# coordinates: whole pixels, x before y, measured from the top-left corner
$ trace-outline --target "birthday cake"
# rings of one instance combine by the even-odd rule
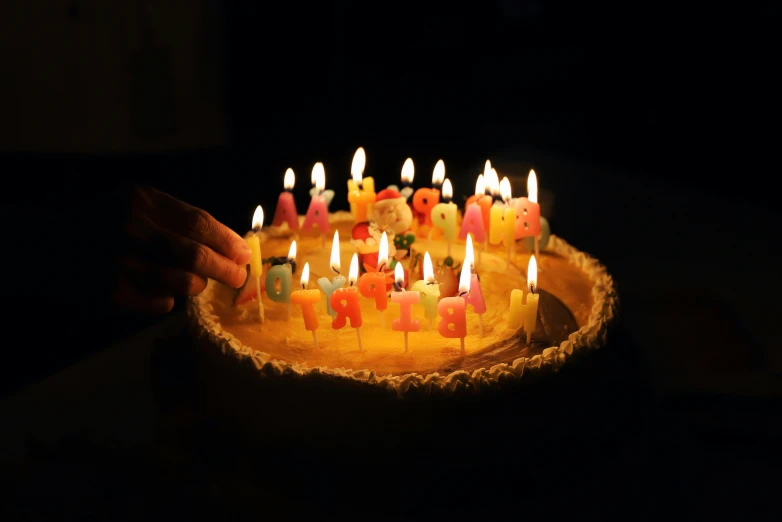
[[[330,202],[317,182],[307,214],[299,215],[289,194],[281,195],[272,225],[254,228],[245,236],[255,249],[246,284],[239,292],[211,280],[202,294],[190,300],[188,310],[192,332],[199,341],[201,380],[208,385],[204,395],[216,405],[233,404],[236,418],[248,417],[251,408],[258,408],[265,417],[294,407],[304,418],[332,408],[335,400],[354,415],[375,411],[382,404],[417,402],[478,395],[511,388],[562,368],[583,353],[603,346],[617,312],[618,299],[612,278],[600,262],[548,231],[548,224],[527,198],[512,199],[478,187],[463,211],[450,202],[450,182],[415,192],[390,187],[375,193],[372,179],[349,181],[351,211],[327,211]]]

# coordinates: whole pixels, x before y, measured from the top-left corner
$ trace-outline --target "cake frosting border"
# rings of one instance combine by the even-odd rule
[[[321,366],[309,367],[272,358],[269,354],[244,345],[235,336],[224,330],[210,302],[216,283],[210,280],[206,290],[199,295],[188,299],[187,306],[188,321],[196,339],[220,350],[222,355],[236,359],[236,363],[251,366],[265,377],[290,375],[302,378],[313,376],[353,381],[386,390],[391,395],[400,399],[425,396],[450,396],[467,393],[475,393],[484,388],[493,388],[521,380],[525,375],[546,370],[556,371],[578,352],[598,348],[606,343],[609,330],[618,313],[619,300],[613,278],[597,259],[575,248],[559,237],[552,234],[546,250],[555,252],[583,271],[592,283],[593,304],[587,324],[572,333],[558,346],[552,346],[531,357],[520,357],[509,363],[500,363],[473,371],[457,370],[446,375],[435,372],[426,374],[414,373],[378,376],[375,371],[367,369],[330,368]],[[332,221],[339,220],[342,216],[336,215]]]

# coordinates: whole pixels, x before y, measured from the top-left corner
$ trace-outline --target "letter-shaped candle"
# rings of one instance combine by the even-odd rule
[[[346,288],[338,288],[331,294],[330,301],[330,307],[336,313],[332,322],[332,328],[336,330],[340,329],[346,326],[348,319],[350,322],[350,326],[356,330],[358,342],[359,351],[363,352],[360,329],[363,323],[359,300],[359,292],[356,284],[358,277],[358,255],[354,253],[351,261],[348,280],[350,285]]]
[[[386,231],[382,233],[378,253],[378,263],[376,272],[367,272],[361,276],[358,283],[359,291],[363,297],[374,299],[376,308],[380,313],[380,318],[381,328],[384,327],[384,311],[387,307],[387,302],[386,279],[385,269],[388,262],[388,243]]]
[[[528,176],[527,183],[527,187],[528,193],[527,197],[518,198],[513,202],[517,212],[517,218],[515,230],[515,236],[517,239],[525,237],[533,237],[541,235],[541,221],[540,206],[537,201],[537,180],[535,171],[531,170]]]
[[[423,305],[425,318],[429,320],[429,328],[431,331],[432,321],[437,317],[437,307],[440,296],[440,291],[439,284],[435,281],[433,268],[431,258],[427,250],[424,256],[423,273],[424,279],[415,282],[411,290],[420,293],[420,303]]]
[[[291,242],[286,264],[272,266],[267,273],[265,282],[266,292],[271,301],[279,303],[286,303],[287,307],[287,318],[290,319],[290,297],[292,290],[292,264],[295,260],[296,256],[296,241]]]
[[[363,148],[359,147],[354,155],[351,167],[351,173],[352,179],[348,181],[348,200],[350,204],[351,210],[357,223],[367,221],[370,214],[372,205],[375,201],[376,197],[374,186],[374,181],[372,177],[363,178],[363,174],[366,162],[366,155]]]
[[[408,352],[408,333],[420,331],[420,322],[416,319],[412,319],[412,305],[418,303],[420,299],[420,294],[416,291],[406,291],[404,288],[404,273],[401,263],[397,263],[395,267],[395,287],[397,290],[391,293],[391,302],[400,304],[400,318],[392,321],[392,330],[404,332],[405,346],[405,352]]]
[[[258,205],[253,215],[252,224],[253,234],[249,237],[245,239],[252,253],[250,264],[250,276],[255,277],[257,298],[259,309],[259,322],[264,323],[265,315],[262,299],[260,280],[263,270],[262,253],[260,245],[260,239],[257,234],[261,229],[263,225],[264,215],[262,207]]]
[[[419,213],[425,215],[425,223],[428,227],[432,226],[431,216],[433,207],[438,204],[440,199],[440,189],[443,183],[445,175],[445,168],[443,160],[438,160],[433,171],[432,182],[432,188],[422,188],[417,190],[413,196],[413,208]]]
[[[465,353],[464,339],[467,333],[466,326],[466,304],[464,296],[468,294],[470,290],[470,271],[464,268],[461,272],[459,284],[459,296],[443,298],[438,302],[438,313],[441,318],[438,328],[439,333],[444,337],[449,338],[460,338],[461,350],[461,354]]]
[[[279,226],[286,222],[291,230],[299,230],[299,222],[297,210],[292,192],[295,182],[295,175],[292,169],[288,168],[284,175],[284,190],[279,196],[272,225]]]
[[[334,291],[345,286],[346,278],[340,274],[341,266],[340,256],[339,233],[335,231],[333,238],[330,262],[330,269],[336,274],[330,282],[325,276],[318,279],[318,284],[321,289],[326,295],[327,313],[332,317],[336,317],[336,313],[331,305],[331,297]]]
[[[453,195],[453,191],[450,180],[446,179],[442,187],[442,196],[443,202],[439,203],[432,208],[431,213],[432,225],[443,230],[443,237],[446,241],[448,246],[448,256],[451,255],[451,242],[456,239],[457,233],[457,215],[458,209],[456,204],[451,201]]]
[[[537,285],[537,264],[534,254],[529,261],[527,278],[528,284],[530,290],[526,297],[526,303],[523,303],[524,292],[519,289],[512,290],[508,325],[510,329],[516,330],[523,327],[527,335],[527,344],[531,343],[531,337],[536,327],[539,302],[539,295],[534,293]]]
[[[480,284],[479,278],[474,269],[474,254],[471,236],[467,236],[466,253],[462,268],[463,271],[467,269],[470,273],[470,284],[469,291],[464,297],[465,303],[472,306],[474,312],[479,316],[479,328],[482,336],[483,334],[483,327],[482,316],[486,311],[486,307]]]
[[[486,207],[486,217],[490,219],[491,198],[484,195],[484,176],[480,174],[476,183],[475,195],[468,199],[465,208],[465,212],[458,238],[464,241],[470,233],[478,243],[484,243],[486,240],[486,227],[484,221],[484,207]]]
[[[300,305],[304,321],[305,329],[312,332],[313,340],[316,347],[319,347],[316,332],[319,324],[315,308],[315,305],[320,302],[321,296],[320,291],[316,289],[310,290],[306,289],[309,283],[309,263],[305,263],[300,280],[302,290],[295,291],[291,293],[290,300],[292,304]]]
[[[325,170],[322,163],[319,162],[314,165],[313,170],[312,177],[315,182],[316,193],[312,196],[308,210],[301,228],[304,231],[310,231],[314,225],[318,226],[321,235],[328,234],[330,230],[328,211],[327,205],[322,193],[325,188]]]

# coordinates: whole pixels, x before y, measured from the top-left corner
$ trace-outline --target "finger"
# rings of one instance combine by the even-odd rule
[[[161,222],[170,230],[209,247],[219,254],[239,264],[246,264],[250,262],[252,254],[246,242],[243,238],[205,211],[175,198],[169,194],[158,192]]]
[[[121,259],[121,264],[130,279],[142,293],[163,293],[175,296],[194,296],[199,294],[207,287],[207,279],[187,271],[160,266],[132,256],[128,256]]]
[[[118,282],[113,297],[114,304],[126,310],[151,315],[163,315],[171,311],[174,306],[174,297],[170,295],[159,295],[143,293],[131,280],[126,277],[121,277]]]
[[[243,285],[247,275],[246,264],[239,264],[217,253],[209,247],[185,237],[175,234],[168,230],[157,226],[148,219],[140,218],[134,225],[135,240],[141,253],[146,255],[159,266],[186,271],[200,277],[214,279],[236,289]]]

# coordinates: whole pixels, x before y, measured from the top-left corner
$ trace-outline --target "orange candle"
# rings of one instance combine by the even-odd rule
[[[332,328],[336,330],[340,329],[346,326],[348,319],[350,322],[350,326],[356,330],[358,342],[359,351],[363,352],[360,329],[363,323],[359,301],[359,291],[356,285],[358,277],[358,255],[354,252],[351,262],[349,273],[349,286],[346,288],[338,288],[331,294],[330,301],[331,308],[336,315],[332,322]]]
[[[388,262],[388,245],[387,234],[383,231],[381,238],[378,254],[378,264],[375,272],[367,272],[360,277],[358,284],[360,294],[364,297],[374,299],[376,308],[380,313],[380,317],[381,327],[384,327],[384,311],[387,307],[387,302],[386,279],[385,268]]]
[[[438,160],[433,171],[432,182],[432,188],[422,188],[417,190],[413,196],[413,208],[419,213],[425,215],[425,223],[428,227],[432,227],[431,213],[433,209],[440,201],[440,189],[444,181],[445,175],[445,169],[443,160]]]
[[[420,331],[420,322],[416,319],[412,319],[412,305],[417,304],[420,300],[420,294],[416,291],[406,291],[404,287],[404,271],[400,262],[395,266],[395,286],[398,290],[391,293],[391,302],[400,304],[400,318],[392,321],[392,331],[404,331],[405,347],[405,352],[408,352],[408,333]]]
[[[446,298],[441,299],[438,304],[438,313],[441,318],[438,328],[440,335],[447,338],[460,338],[461,350],[463,355],[465,352],[464,339],[466,335],[466,303],[463,296],[469,294],[470,288],[470,270],[462,268],[459,285],[459,296]]]
[[[291,293],[290,300],[292,304],[298,304],[301,308],[306,330],[312,332],[314,344],[318,348],[318,342],[316,334],[319,324],[316,312],[315,307],[320,301],[321,297],[320,291],[316,289],[311,290],[307,290],[309,279],[309,264],[305,263],[300,280],[302,289]]]

